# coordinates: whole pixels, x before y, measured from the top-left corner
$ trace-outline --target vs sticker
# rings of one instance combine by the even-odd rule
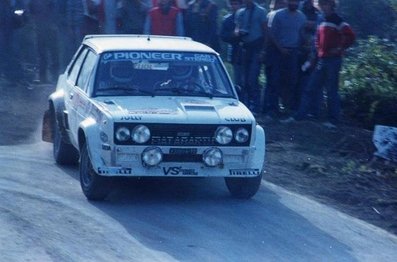
[[[169,168],[163,167],[164,176],[165,175],[171,175],[175,176],[179,175],[188,176],[197,176],[198,174],[198,172],[196,170],[192,169],[184,169],[181,167],[167,167]]]

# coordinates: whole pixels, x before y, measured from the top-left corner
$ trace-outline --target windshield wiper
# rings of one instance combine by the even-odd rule
[[[125,94],[134,94],[139,93],[148,94],[152,96],[154,96],[154,93],[151,91],[139,88],[136,86],[118,85],[114,85],[100,90],[97,90],[101,92],[116,91],[122,91],[124,95]]]
[[[194,91],[193,94],[199,94],[210,98],[211,99],[214,97],[213,93],[211,91],[207,90],[202,90],[198,91]]]

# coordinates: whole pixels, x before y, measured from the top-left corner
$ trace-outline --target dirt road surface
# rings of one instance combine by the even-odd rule
[[[40,142],[40,127],[41,117],[46,107],[45,98],[52,90],[53,86],[37,86],[30,90],[0,85],[2,93],[0,107],[1,116],[0,157],[0,261],[325,261],[393,261],[397,255],[397,238],[383,230],[302,196],[288,191],[264,181],[258,194],[250,201],[231,199],[222,179],[121,180],[106,202],[90,202],[85,199],[79,185],[77,167],[60,167],[53,162],[51,144]]]

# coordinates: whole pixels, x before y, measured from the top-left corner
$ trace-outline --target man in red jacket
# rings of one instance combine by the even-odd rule
[[[184,36],[183,18],[181,13],[179,9],[173,5],[173,0],[158,0],[158,4],[149,11],[145,21],[144,30],[145,34],[161,35],[180,36]]]
[[[318,0],[318,5],[323,14],[324,18],[323,22],[317,27],[315,44],[316,48],[316,61],[311,62],[315,68],[307,86],[303,92],[300,106],[297,112],[294,116],[282,121],[285,123],[303,119],[307,116],[311,104],[317,89],[325,87],[327,92],[327,98],[328,120],[324,125],[331,128],[335,128],[339,121],[340,115],[340,99],[338,91],[339,75],[342,63],[342,58],[344,51],[354,43],[355,35],[351,28],[335,11],[336,5],[335,0]]]

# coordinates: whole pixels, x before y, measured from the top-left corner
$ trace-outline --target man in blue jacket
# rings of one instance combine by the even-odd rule
[[[261,68],[261,56],[265,41],[265,36],[267,28],[266,24],[267,18],[267,10],[260,6],[253,0],[244,0],[245,7],[239,10],[236,15],[236,25],[235,34],[239,36],[241,40],[243,49],[243,54],[244,82],[242,90],[242,100],[250,109],[255,114],[260,114],[260,101],[259,76]]]
[[[236,85],[241,87],[243,83],[242,76],[242,48],[240,44],[240,37],[235,34],[235,30],[236,26],[235,19],[236,12],[241,8],[242,4],[242,0],[230,0],[230,5],[231,13],[227,14],[223,19],[221,26],[220,36],[222,40],[228,44],[227,54],[228,62],[232,63],[233,69],[234,81]]]

